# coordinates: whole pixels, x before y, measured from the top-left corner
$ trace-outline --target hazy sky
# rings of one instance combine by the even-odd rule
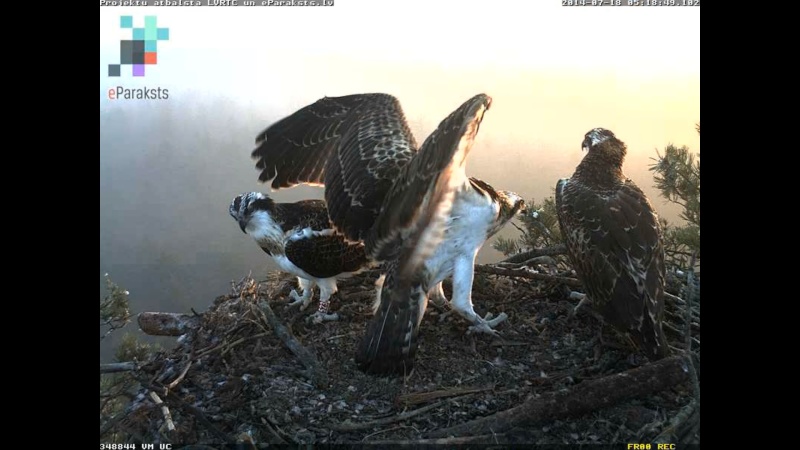
[[[582,156],[579,145],[585,132],[598,125],[612,129],[631,149],[630,167],[645,164],[655,148],[673,142],[699,149],[699,139],[692,125],[700,119],[700,12],[698,7],[562,7],[559,0],[494,2],[461,0],[379,2],[364,0],[340,0],[332,7],[100,7],[100,108],[108,105],[107,88],[119,85],[169,88],[171,98],[214,96],[237,101],[262,113],[265,124],[321,97],[382,90],[397,95],[417,132],[426,133],[453,109],[475,93],[484,92],[494,97],[493,107],[484,121],[473,158],[480,159],[480,142],[513,143],[524,165],[563,163],[574,168]],[[147,77],[134,78],[124,69],[122,78],[107,78],[107,64],[119,62],[119,39],[130,39],[130,31],[119,28],[119,15],[134,15],[135,26],[142,26],[144,15],[157,15],[159,26],[171,28],[169,41],[158,43],[158,66],[148,67]],[[532,146],[549,148],[530,156]],[[137,102],[115,100],[117,108]]]
[[[225,293],[228,281],[262,267],[267,258],[227,215],[227,206],[235,194],[252,190],[270,191],[259,183],[250,153],[256,134],[274,121],[322,97],[381,91],[398,96],[419,144],[444,117],[470,97],[483,91],[494,98],[467,163],[467,174],[536,200],[551,195],[557,179],[571,174],[583,156],[580,144],[591,127],[609,128],[630,147],[623,170],[644,189],[661,215],[675,220],[678,209],[659,197],[647,167],[656,150],[672,142],[698,151],[701,143],[693,125],[700,120],[700,12],[698,7],[562,7],[560,0],[521,1],[421,0],[382,1],[337,0],[334,7],[100,7],[101,210],[101,273],[108,271],[133,292],[142,292],[147,309],[181,294],[204,309],[213,296]],[[119,40],[132,38],[130,30],[120,29],[120,15],[133,15],[135,27],[143,27],[144,15],[156,15],[159,27],[169,27],[169,41],[158,42],[158,65],[147,67],[146,77],[131,77],[130,67],[122,67],[122,77],[108,78],[108,64],[119,64]],[[107,89],[118,86],[169,89],[169,100],[108,100]],[[156,259],[146,248],[171,249],[158,257],[188,268],[185,274],[159,274]],[[158,131],[141,115],[179,117],[178,130]],[[173,283],[188,292],[165,294],[158,275],[174,277]],[[322,191],[295,189],[293,194],[276,194],[279,201]],[[495,254],[488,243],[482,252],[484,260],[498,258]],[[188,154],[202,167],[185,164]],[[506,227],[502,235],[515,235],[514,227]]]

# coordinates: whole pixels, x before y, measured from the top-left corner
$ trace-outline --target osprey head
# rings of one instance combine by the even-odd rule
[[[257,192],[252,192],[239,195],[233,199],[229,207],[229,213],[238,223],[242,231],[246,234],[246,227],[255,212],[260,211],[264,211],[271,212],[274,208],[275,203],[268,195]]]
[[[496,220],[489,232],[489,236],[493,235],[518,214],[524,211],[526,206],[524,200],[520,196],[513,192],[507,191],[497,191],[500,202],[500,210]]]
[[[498,191],[503,200],[503,204],[502,208],[508,212],[506,214],[509,220],[519,213],[525,212],[526,204],[522,197],[513,192],[507,191]]]
[[[621,165],[626,153],[626,145],[621,141],[609,130],[602,128],[594,128],[585,134],[585,137],[582,143],[582,150],[596,154],[602,159],[612,163]]]
[[[609,130],[602,128],[594,128],[585,134],[585,137],[582,144],[582,150],[589,152],[593,148],[610,139],[615,137],[613,133]]]

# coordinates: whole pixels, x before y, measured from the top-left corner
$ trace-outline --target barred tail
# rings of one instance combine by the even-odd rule
[[[427,296],[420,282],[395,283],[396,277],[390,272],[378,294],[380,302],[374,316],[369,323],[365,334],[356,351],[355,361],[359,369],[364,372],[377,375],[408,375],[413,371],[419,326],[427,304]]]

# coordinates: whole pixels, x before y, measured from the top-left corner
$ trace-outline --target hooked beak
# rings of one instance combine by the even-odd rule
[[[246,229],[247,222],[244,220],[239,220],[238,223],[243,233],[247,234]]]

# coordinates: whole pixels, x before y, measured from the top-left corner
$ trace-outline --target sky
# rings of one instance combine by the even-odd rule
[[[268,186],[260,184],[250,155],[256,135],[269,124],[322,97],[382,91],[398,97],[419,144],[454,108],[481,91],[493,98],[467,162],[467,175],[479,177],[498,189],[513,190],[527,199],[550,196],[558,178],[569,176],[583,157],[581,145],[585,132],[596,127],[608,128],[629,146],[623,171],[644,189],[661,215],[676,220],[679,209],[659,197],[647,168],[658,150],[671,143],[699,151],[701,141],[694,127],[700,119],[700,7],[564,7],[559,0],[524,1],[420,0],[389,1],[339,0],[329,7],[100,7],[101,251],[101,274],[115,264],[148,264],[149,257],[115,249],[144,248],[131,240],[131,228],[158,247],[174,238],[175,228],[151,226],[160,220],[169,221],[169,208],[154,207],[179,189],[186,175],[180,157],[162,158],[154,170],[152,161],[136,160],[150,149],[109,138],[113,145],[103,145],[103,130],[122,129],[131,137],[145,133],[143,115],[170,112],[184,118],[186,133],[196,133],[189,125],[235,135],[208,144],[225,146],[220,150],[198,149],[196,157],[208,159],[204,169],[206,202],[181,209],[188,216],[216,207],[214,219],[196,226],[196,242],[215,243],[236,255],[246,253],[252,265],[265,257],[227,216],[227,203],[238,193],[254,190],[269,192]],[[169,40],[158,42],[157,65],[148,66],[145,77],[131,77],[130,67],[123,66],[121,77],[108,77],[108,64],[119,64],[119,40],[131,38],[131,30],[119,28],[121,15],[132,15],[135,27],[143,26],[145,15],[157,15],[157,26],[169,28]],[[109,88],[167,88],[167,100],[109,100]],[[197,136],[183,138],[173,129],[167,142],[151,136],[160,149],[177,154]],[[172,259],[192,262],[203,245],[184,245]],[[322,191],[295,189],[292,201],[303,195],[321,198]],[[226,280],[242,278],[242,266],[219,275]],[[499,254],[486,245],[482,251],[483,261],[497,260]],[[132,201],[130,191],[146,184],[148,191]],[[121,223],[130,227],[118,239],[114,233]],[[514,227],[505,227],[503,236],[514,235]],[[137,171],[161,174],[137,178]],[[207,288],[225,292],[227,286]],[[288,199],[282,190],[274,197]]]

